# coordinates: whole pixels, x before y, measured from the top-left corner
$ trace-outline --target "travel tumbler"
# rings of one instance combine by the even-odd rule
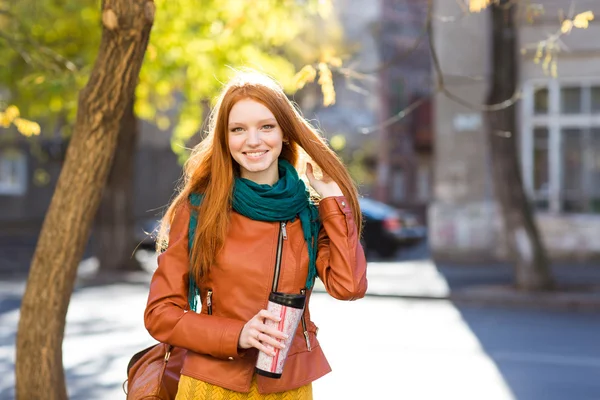
[[[289,336],[282,342],[286,345],[284,349],[274,348],[268,344],[266,345],[270,350],[274,350],[275,357],[260,351],[256,364],[256,372],[261,375],[272,378],[280,378],[282,374],[286,358],[296,330],[301,318],[304,308],[306,296],[303,294],[289,294],[276,292],[272,292],[269,297],[268,310],[273,314],[278,316],[282,319],[278,322],[270,320],[266,320],[265,324],[274,327]]]

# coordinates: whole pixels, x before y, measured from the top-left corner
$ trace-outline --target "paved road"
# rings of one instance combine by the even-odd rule
[[[387,398],[392,399],[555,400],[600,400],[600,348],[597,337],[600,332],[600,320],[597,315],[490,309],[472,307],[458,308],[445,301],[415,301],[396,299],[371,298],[351,304],[340,303],[323,295],[315,300],[314,318],[321,324],[321,340],[335,372],[315,383],[316,399],[342,399]]]
[[[313,317],[320,328],[319,339],[335,371],[314,384],[315,400],[362,399],[437,400],[441,399],[480,400],[600,400],[600,315],[465,307],[458,308],[449,302],[371,297],[351,303],[337,301],[324,294],[315,294],[311,304]],[[113,284],[77,290],[69,308],[65,343],[63,349],[71,400],[124,399],[120,388],[130,354],[154,342],[143,329],[142,314],[148,288],[143,284]],[[22,289],[19,284],[0,282],[0,400],[13,399],[14,337],[18,315],[19,294]],[[393,265],[373,263],[370,267],[370,280],[374,287],[385,283]]]

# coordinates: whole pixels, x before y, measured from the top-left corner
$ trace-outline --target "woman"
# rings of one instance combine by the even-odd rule
[[[313,399],[311,382],[331,371],[317,340],[317,328],[311,320],[308,303],[315,277],[319,277],[330,295],[341,300],[353,300],[364,296],[367,286],[365,256],[359,241],[361,217],[356,190],[347,171],[319,134],[299,114],[277,83],[259,73],[241,73],[225,86],[211,117],[208,137],[197,146],[186,164],[182,188],[164,215],[163,227],[170,226],[168,236],[164,227],[159,236],[159,243],[168,242],[168,248],[159,256],[158,267],[152,279],[145,317],[146,329],[159,341],[188,349],[181,376],[177,400],[234,398],[240,399]],[[264,324],[267,320],[278,321],[266,308],[273,281],[276,262],[280,262],[277,291],[289,293],[306,293],[307,298],[302,320],[291,342],[281,379],[257,376],[254,369],[259,350],[271,355],[274,348],[282,348],[283,333]],[[306,176],[313,190],[311,197],[295,167],[299,165],[302,149],[312,160],[306,167]],[[325,172],[320,180],[314,176],[312,161]]]

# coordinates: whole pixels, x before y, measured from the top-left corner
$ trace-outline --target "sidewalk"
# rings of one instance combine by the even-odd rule
[[[543,293],[527,293],[516,290],[511,266],[505,264],[483,265],[437,265],[430,259],[395,262],[370,262],[368,268],[369,289],[366,295],[373,296],[439,300],[447,300],[460,304],[470,304],[486,306],[521,307],[560,310],[600,311],[600,265],[558,265],[553,268],[553,275],[557,284],[557,290]],[[324,291],[322,283],[318,281],[315,290]]]
[[[436,329],[423,330],[422,312],[427,314],[430,321],[439,321],[438,315],[456,315],[461,304],[473,304],[479,306],[535,308],[558,310],[573,310],[600,311],[600,266],[559,266],[554,271],[558,281],[566,287],[586,289],[543,294],[522,294],[511,289],[512,273],[506,265],[470,266],[437,266],[430,260],[422,260],[368,263],[369,288],[366,301],[335,303],[336,310],[348,310],[339,320],[349,319],[358,314],[377,313],[378,307],[387,307],[390,313],[402,313],[394,320],[397,325],[412,315],[416,338],[425,333],[425,339]],[[80,273],[68,312],[65,341],[63,345],[64,364],[71,400],[108,399],[124,399],[121,385],[125,377],[125,368],[131,356],[137,351],[155,342],[144,329],[142,317],[146,301],[150,274],[143,272],[116,275],[104,273],[94,277],[90,275],[90,263],[83,262],[79,270]],[[0,399],[14,398],[14,347],[20,301],[25,285],[25,277],[0,277]],[[389,353],[364,351],[360,354],[371,357],[367,365],[389,361]],[[329,296],[317,295],[312,301],[323,304],[322,319],[332,318],[326,306],[335,302]],[[333,379],[322,383],[321,392],[333,392],[339,383]],[[415,354],[390,344],[404,358]],[[337,344],[340,340],[332,328],[330,342]],[[478,312],[491,315],[499,310],[485,309]],[[456,357],[447,358],[448,366],[456,365]],[[468,355],[458,359],[471,359],[473,350],[469,348]],[[322,283],[317,281],[316,292],[323,291]],[[368,335],[372,326],[366,323],[364,335]],[[394,299],[431,300],[402,302]],[[422,365],[423,371],[431,371],[431,365]],[[443,322],[437,329],[451,329]],[[349,344],[345,344],[337,351],[340,355]],[[388,338],[388,343],[398,339],[394,334]],[[447,371],[441,370],[438,377],[447,376]],[[387,325],[386,332],[396,332]],[[477,313],[476,308],[470,308],[471,314]],[[420,354],[414,361],[423,361]],[[578,319],[574,314],[562,314]],[[555,319],[553,314],[543,318]],[[468,325],[475,332],[476,325]],[[525,318],[529,313],[518,313]],[[454,317],[441,320],[458,320]],[[483,342],[485,336],[478,332]],[[369,314],[377,321],[376,314]]]
[[[445,300],[460,304],[468,304],[486,306],[537,308],[559,310],[600,311],[600,265],[586,264],[560,264],[553,267],[553,276],[557,284],[557,290],[540,293],[527,293],[515,290],[513,272],[508,264],[462,265],[437,264],[431,259],[412,260],[384,262],[377,261],[369,262],[367,273],[369,284],[367,296],[431,300]],[[91,260],[84,260],[80,267],[76,290],[88,287],[116,283],[136,284],[147,287],[152,276],[148,272],[114,273],[105,273],[94,275]],[[0,276],[0,304],[6,305],[8,300],[18,303],[25,284],[26,276]],[[315,292],[325,292],[322,281],[316,280]],[[146,268],[153,269],[153,260],[146,260]]]

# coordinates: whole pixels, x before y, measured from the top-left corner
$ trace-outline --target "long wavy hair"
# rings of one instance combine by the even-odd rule
[[[343,163],[329,147],[321,134],[303,118],[292,102],[287,98],[281,86],[269,77],[257,72],[240,72],[225,85],[209,118],[208,133],[205,139],[195,147],[186,163],[178,193],[171,202],[162,220],[157,242],[159,252],[168,244],[168,231],[177,210],[185,202],[193,209],[188,198],[191,193],[201,193],[205,195],[201,205],[196,210],[199,216],[192,248],[190,265],[191,271],[197,282],[201,282],[223,246],[227,233],[232,201],[232,191],[235,176],[239,175],[239,166],[230,154],[228,139],[228,124],[229,114],[234,104],[243,99],[251,99],[264,105],[272,112],[281,128],[285,143],[279,156],[288,161],[300,171],[304,171],[303,152],[325,173],[339,185],[351,208],[358,228],[359,236],[362,229],[362,220],[356,187]]]

